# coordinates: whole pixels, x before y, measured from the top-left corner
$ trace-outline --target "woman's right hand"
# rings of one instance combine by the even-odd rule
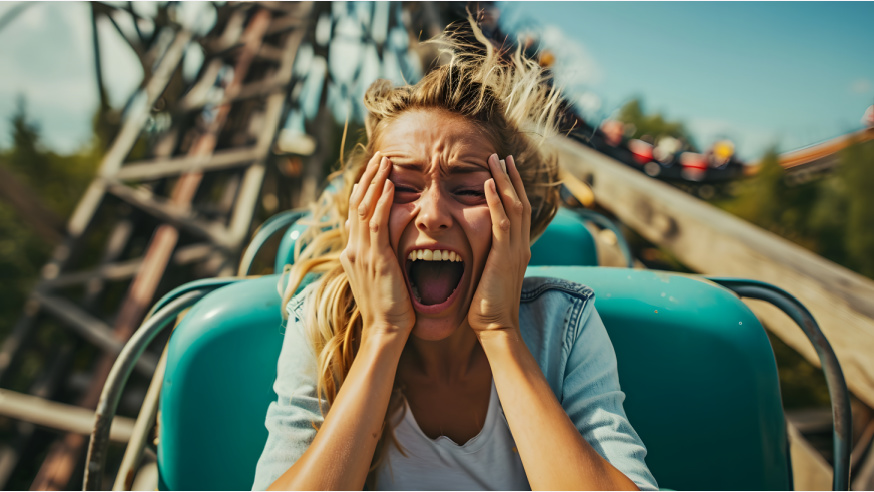
[[[377,152],[369,161],[363,175],[353,189],[350,199],[347,226],[349,237],[346,247],[340,254],[340,262],[348,277],[355,300],[362,316],[363,336],[379,333],[408,336],[415,322],[415,312],[405,285],[399,261],[390,245],[388,225],[394,192],[394,185],[388,178],[391,171],[391,164],[388,158]]]

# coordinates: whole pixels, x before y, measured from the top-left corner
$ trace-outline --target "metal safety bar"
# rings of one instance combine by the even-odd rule
[[[731,290],[739,296],[768,302],[787,314],[803,331],[814,347],[821,363],[825,375],[832,407],[834,427],[833,432],[834,465],[833,470],[833,490],[849,491],[850,462],[852,439],[852,419],[849,392],[837,356],[812,315],[797,299],[785,290],[767,283],[753,280],[715,277],[705,277],[710,280]]]
[[[285,211],[273,216],[263,223],[256,232],[246,249],[242,257],[238,273],[240,277],[249,275],[252,265],[257,254],[267,241],[276,234],[284,231],[302,217],[308,213],[308,208],[298,209]]]

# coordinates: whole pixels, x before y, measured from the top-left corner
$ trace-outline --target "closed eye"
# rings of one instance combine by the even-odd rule
[[[394,203],[402,204],[411,202],[417,199],[417,197],[419,190],[412,187],[399,184],[395,184]]]
[[[464,189],[456,191],[456,195],[467,196],[472,196],[483,197],[485,196],[484,189]]]
[[[486,202],[484,188],[481,188],[465,188],[459,189],[454,192],[459,202],[466,205],[479,205]]]

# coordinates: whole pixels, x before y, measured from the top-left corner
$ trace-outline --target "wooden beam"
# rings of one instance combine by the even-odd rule
[[[791,463],[793,478],[793,490],[801,491],[831,490],[832,484],[833,469],[820,454],[803,436],[796,426],[787,421],[787,427],[790,450]]]
[[[15,392],[10,390],[0,389],[0,415],[45,427],[58,431],[71,432],[84,435],[90,435],[95,419],[94,411],[72,405],[55,402],[34,396]],[[133,430],[134,420],[126,417],[114,417],[110,433],[110,440],[117,442],[125,443],[129,440]]]
[[[170,200],[158,197],[146,190],[132,188],[119,183],[111,183],[107,188],[113,195],[163,221],[185,229],[209,240],[220,246],[227,244],[225,227],[220,224],[198,219],[190,209],[174,203]]]
[[[211,155],[191,156],[186,155],[172,158],[159,158],[126,164],[112,176],[107,176],[119,181],[144,180],[153,180],[165,177],[178,175],[188,172],[203,172],[219,170],[248,165],[264,153],[255,148],[240,148],[220,151]]]
[[[141,106],[132,108],[118,135],[102,160],[97,175],[108,176],[115,174],[137,140],[144,125],[148,119],[150,110],[163,92],[176,69],[191,38],[191,33],[184,31],[177,34],[145,88],[145,101]],[[103,196],[105,190],[99,180],[94,180],[79,203],[68,222],[68,231],[71,236],[78,237],[85,229],[90,222]]]
[[[123,347],[124,343],[114,336],[110,327],[102,321],[81,310],[77,305],[58,296],[49,296],[35,291],[32,296],[44,309],[59,319],[85,339],[113,357],[117,356]],[[137,362],[137,369],[145,375],[150,376],[154,373],[157,362],[154,356],[144,353]]]
[[[92,269],[63,274],[54,279],[47,281],[42,285],[46,288],[57,289],[74,285],[85,284],[95,280],[121,280],[133,277],[142,266],[144,258],[140,257],[124,261],[102,264]],[[215,250],[215,246],[208,244],[194,244],[178,248],[172,260],[175,265],[183,265],[204,259]]]
[[[703,274],[757,279],[777,285],[787,290],[806,306],[815,317],[839,358],[848,386],[855,395],[869,406],[874,406],[874,328],[874,281],[827,260],[793,243],[615,161],[593,150],[567,139],[555,139],[553,143],[558,151],[562,168],[586,182],[591,182],[598,204],[610,211],[624,223],[649,241],[669,250],[688,267]],[[775,334],[818,367],[819,361],[811,344],[801,330],[779,310],[763,303],[750,303],[751,308]]]

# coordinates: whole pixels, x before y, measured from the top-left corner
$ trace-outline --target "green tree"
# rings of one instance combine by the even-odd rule
[[[94,138],[79,151],[71,155],[60,155],[47,149],[41,142],[39,126],[29,118],[24,100],[19,98],[17,110],[11,118],[12,148],[0,150],[0,164],[20,182],[32,191],[36,199],[63,221],[67,219],[93,176],[101,151],[98,139]],[[11,205],[0,198],[0,280],[0,339],[4,338],[19,317],[27,295],[38,278],[39,270],[47,260],[53,245],[38,235],[33,226]]]
[[[856,143],[844,149],[840,155],[840,165],[838,173],[843,182],[847,197],[846,222],[843,236],[849,261],[850,267],[869,277],[874,277],[874,140],[863,143]]]

